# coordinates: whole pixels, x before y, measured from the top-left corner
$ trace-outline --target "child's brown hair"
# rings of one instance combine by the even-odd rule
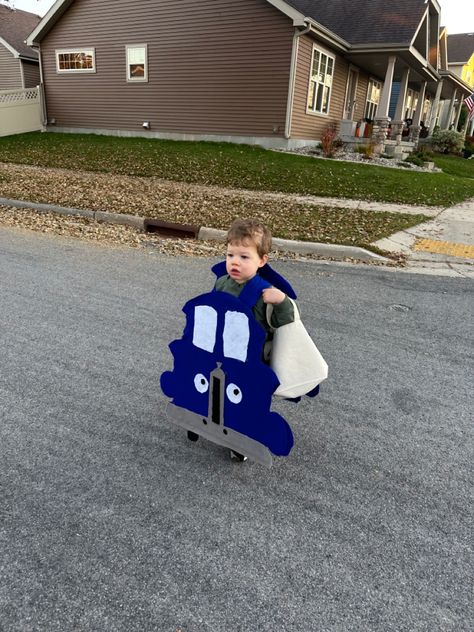
[[[272,236],[270,231],[267,226],[255,219],[238,219],[233,222],[228,231],[227,236],[227,244],[251,242],[255,246],[260,257],[262,257],[270,252],[272,243]]]

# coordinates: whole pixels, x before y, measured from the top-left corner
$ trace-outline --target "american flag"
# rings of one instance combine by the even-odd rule
[[[474,118],[474,93],[473,93],[465,99],[464,102],[468,110],[468,119],[469,121]]]

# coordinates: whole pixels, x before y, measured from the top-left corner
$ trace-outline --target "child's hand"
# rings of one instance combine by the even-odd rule
[[[262,296],[264,303],[268,304],[280,304],[285,299],[286,295],[281,291],[274,287],[270,287],[272,288],[267,288],[262,291]]]

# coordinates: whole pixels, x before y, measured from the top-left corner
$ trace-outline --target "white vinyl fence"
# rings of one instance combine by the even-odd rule
[[[21,133],[40,130],[42,127],[40,87],[34,88],[0,91],[0,137]]]

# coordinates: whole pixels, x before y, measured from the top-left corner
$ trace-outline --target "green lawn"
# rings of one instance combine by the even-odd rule
[[[423,173],[329,160],[325,160],[265,150],[258,147],[223,143],[187,142],[77,134],[43,133],[39,132],[0,138],[0,162],[6,162],[98,172],[158,177],[170,180],[255,190],[283,192],[422,205],[448,206],[474,196],[474,161],[448,157],[440,157],[449,173]]]
[[[467,178],[474,179],[474,159],[464,159],[449,155],[437,154],[433,159],[437,167],[441,168],[444,173],[463,178]]]

